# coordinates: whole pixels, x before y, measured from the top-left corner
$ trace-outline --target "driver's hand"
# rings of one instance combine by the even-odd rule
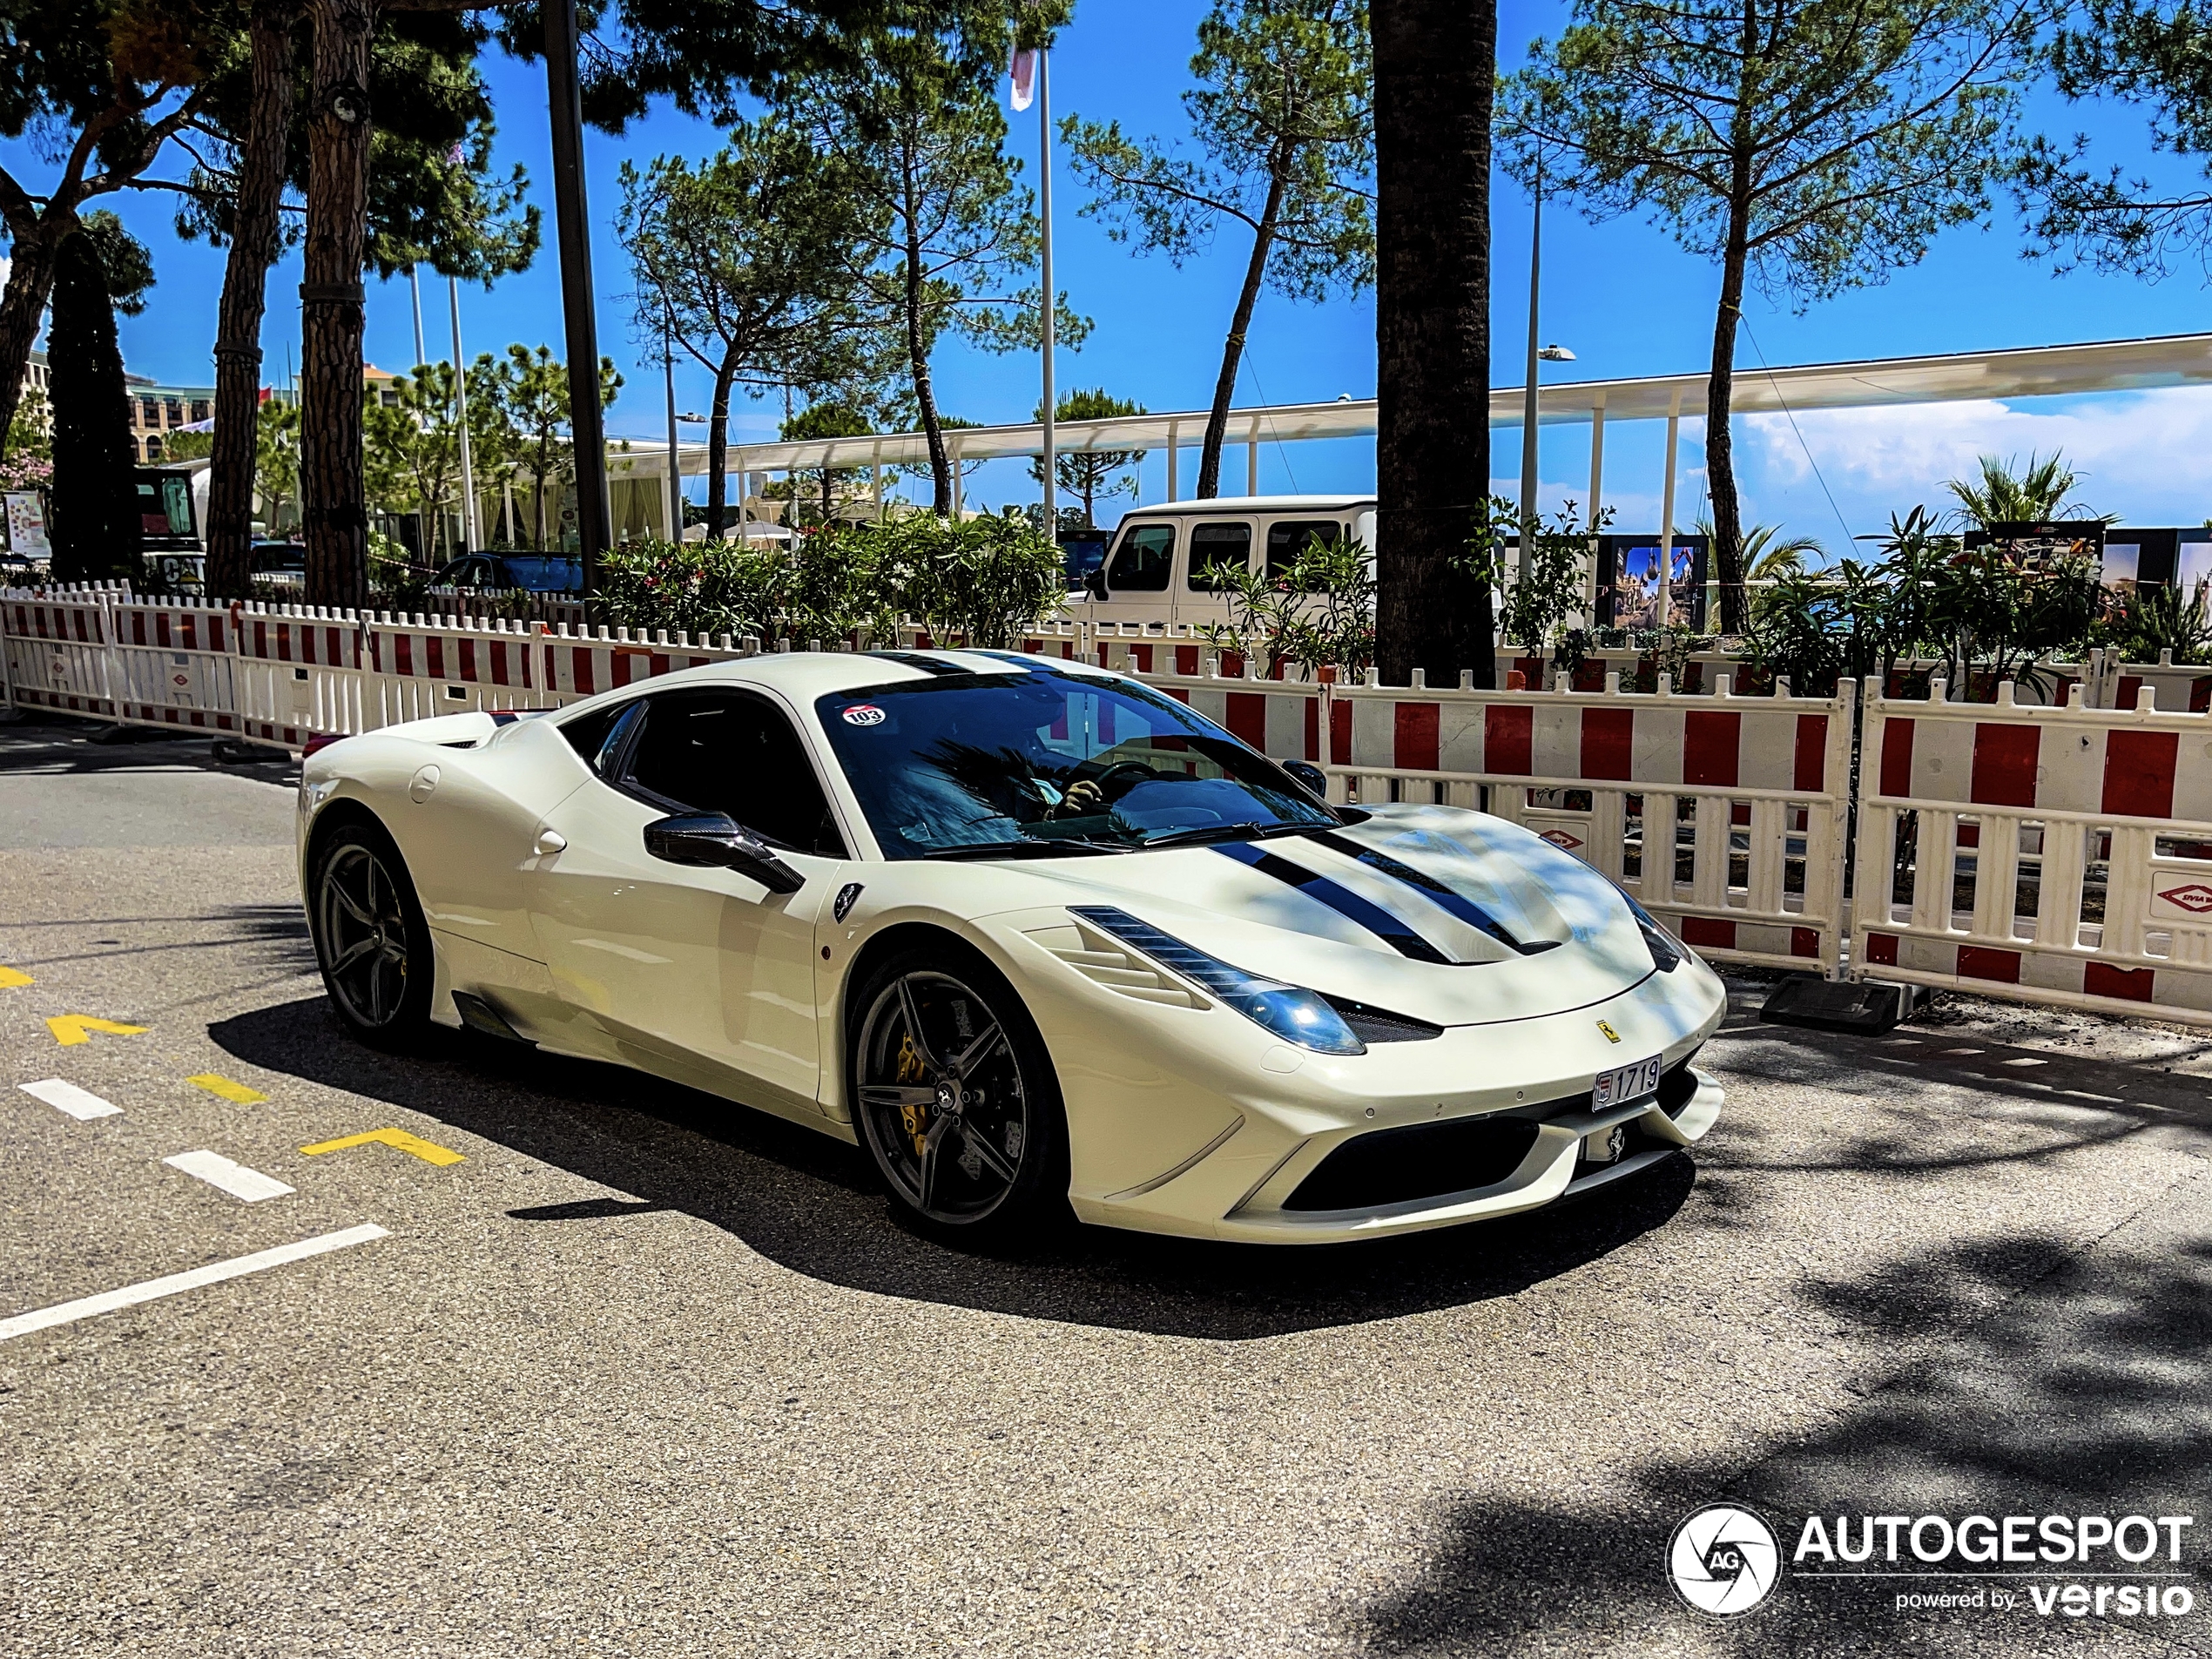
[[[1053,810],[1053,816],[1076,816],[1089,814],[1103,811],[1106,804],[1103,791],[1094,780],[1084,779],[1073,785]]]

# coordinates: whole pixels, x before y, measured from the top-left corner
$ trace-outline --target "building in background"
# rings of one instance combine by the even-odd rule
[[[125,374],[133,442],[143,462],[153,463],[164,461],[167,435],[212,419],[215,394],[214,388],[165,386],[145,376]]]

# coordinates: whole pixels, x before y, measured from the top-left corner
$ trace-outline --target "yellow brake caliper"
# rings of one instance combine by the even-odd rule
[[[914,1044],[912,1034],[903,1033],[896,1062],[896,1076],[900,1084],[915,1084],[927,1079],[927,1065]],[[926,1105],[902,1104],[900,1109],[904,1129],[912,1137],[917,1159],[924,1155],[930,1109]]]

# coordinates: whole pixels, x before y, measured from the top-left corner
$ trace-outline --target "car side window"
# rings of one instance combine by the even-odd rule
[[[1173,525],[1153,523],[1130,526],[1123,531],[1108,568],[1108,586],[1112,591],[1160,592],[1168,590],[1172,568],[1176,531]]]
[[[562,723],[559,730],[580,758],[603,778],[610,778],[612,767],[644,705],[643,699],[633,698]]]
[[[1315,545],[1327,545],[1345,536],[1344,526],[1334,521],[1284,521],[1271,524],[1267,529],[1266,568],[1270,578],[1280,577],[1297,558]]]
[[[1224,570],[1244,571],[1249,566],[1252,534],[1251,526],[1244,523],[1200,523],[1191,529],[1186,586],[1193,592],[1223,591],[1230,585],[1224,578]]]
[[[624,783],[677,809],[703,813],[721,812],[779,846],[830,857],[846,856],[841,837],[804,745],[785,713],[764,699],[744,692],[693,691],[649,697],[643,729],[624,765]]]

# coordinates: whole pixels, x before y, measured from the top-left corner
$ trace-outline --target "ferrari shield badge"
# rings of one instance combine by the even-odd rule
[[[1596,1022],[1597,1028],[1609,1043],[1618,1044],[1622,1040],[1615,1029],[1606,1021],[1601,1019]]]

